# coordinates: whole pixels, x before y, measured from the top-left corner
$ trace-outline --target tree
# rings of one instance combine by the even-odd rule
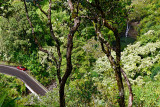
[[[111,1],[103,0],[86,0],[81,2],[84,4],[82,4],[85,9],[87,10],[87,14],[84,14],[83,18],[86,18],[92,21],[95,28],[95,31],[99,40],[99,41],[101,44],[102,51],[105,53],[109,60],[114,71],[115,71],[115,75],[117,82],[119,92],[119,96],[118,101],[120,107],[125,107],[124,88],[121,75],[123,74],[128,86],[130,94],[129,98],[129,102],[128,106],[131,107],[132,105],[133,98],[132,89],[129,81],[125,73],[121,67],[121,62],[120,64],[121,59],[121,55],[120,32],[122,29],[124,24],[122,23],[125,22],[125,18],[127,17],[126,12],[127,14],[125,7],[125,2],[118,0]],[[102,31],[105,27],[106,28],[113,32],[116,44],[114,45],[112,45],[113,41],[112,43],[111,36],[113,35],[104,35],[102,32]],[[116,53],[116,58],[115,58],[111,55],[112,51],[115,51]]]
[[[29,24],[25,15],[25,11],[24,9],[23,2],[19,2],[12,4],[8,9],[8,11],[9,9],[11,14],[6,17],[2,16],[0,16],[0,22],[1,20],[0,27],[0,42],[1,40],[0,47],[1,45],[0,51],[3,61],[8,61],[12,62],[23,63],[25,60],[26,56],[30,56],[30,52],[31,53],[37,50],[34,42],[33,41],[32,33],[30,32],[31,30]],[[35,10],[36,9],[30,6],[29,5],[28,10],[30,10],[30,14],[32,17],[33,25],[36,26],[35,30],[37,35],[38,34],[39,34],[38,39],[43,39],[42,36],[42,35],[46,33],[45,27],[41,25],[43,25],[43,24],[41,20],[37,20],[39,15],[34,13]],[[45,43],[45,41],[41,41],[44,43]],[[38,30],[39,32],[36,31]]]
[[[9,8],[11,5],[11,1],[9,0],[0,0],[0,16],[2,16],[7,18],[11,15],[9,14],[12,14],[11,10],[9,10]]]
[[[64,75],[62,75],[61,68],[62,57],[61,50],[61,44],[59,38],[56,37],[53,30],[52,25],[52,21],[51,23],[52,18],[51,17],[51,12],[52,2],[53,1],[49,0],[49,7],[47,12],[44,11],[41,7],[39,3],[36,4],[37,6],[41,11],[48,19],[48,20],[47,24],[50,30],[50,35],[55,43],[56,50],[58,55],[58,60],[52,53],[45,49],[43,47],[40,43],[37,38],[37,35],[35,34],[34,27],[31,20],[30,19],[28,12],[27,5],[26,6],[26,1],[24,0],[24,4],[27,18],[31,28],[32,28],[32,34],[34,38],[34,40],[37,45],[39,50],[45,53],[48,53],[46,54],[52,58],[50,59],[48,58],[49,61],[53,63],[54,61],[57,71],[57,77],[59,81],[59,89],[60,103],[60,107],[64,107],[65,105],[65,99],[64,90],[66,82],[72,71],[72,62],[71,57],[73,45],[73,38],[75,33],[80,25],[80,18],[78,16],[78,11],[79,13],[78,6],[76,9],[73,5],[72,1],[70,0],[68,0],[68,4],[70,13],[75,16],[70,20],[71,25],[68,36],[67,40],[67,44],[66,61],[66,69]],[[75,13],[76,10],[76,15]],[[73,24],[72,22],[73,20]]]

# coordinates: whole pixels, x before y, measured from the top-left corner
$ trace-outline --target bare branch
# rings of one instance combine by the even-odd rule
[[[73,46],[73,37],[75,33],[80,25],[80,19],[79,18],[75,18],[74,21],[74,25],[71,29],[69,34],[68,35],[67,51],[67,57],[66,55],[67,64],[67,68],[65,73],[62,79],[62,80],[63,84],[62,82],[63,85],[66,81],[72,70],[72,69],[71,54]]]
[[[117,29],[113,27],[108,23],[106,19],[103,18],[102,21],[103,19],[103,25],[114,32],[118,31],[117,30]]]
[[[103,23],[103,25],[114,32],[116,29],[117,28],[112,27],[107,21],[105,18],[105,13],[100,6],[99,0],[96,0],[96,4],[91,3],[87,0],[86,0],[87,2],[98,10],[99,10],[102,17]],[[109,9],[110,12],[110,10],[113,6]]]
[[[35,43],[38,45],[39,50],[43,52],[48,54],[48,55],[52,57],[56,64],[57,66],[57,60],[54,56],[54,55],[49,53],[47,50],[43,49],[39,42],[38,41],[38,40],[35,35],[35,34],[32,23],[29,17],[28,13],[27,4],[26,6],[26,2],[27,1],[23,0],[24,2],[25,9],[27,18],[28,21],[32,30],[32,34],[34,38]]]
[[[48,13],[48,23],[51,24],[51,6],[52,4],[51,0],[49,0],[49,4]]]
[[[57,60],[54,55],[49,52],[49,51],[44,49],[41,47],[39,47],[39,50],[43,52],[48,54],[48,56],[51,56],[54,61],[56,65],[57,66],[58,66],[57,61]]]
[[[31,20],[30,20],[27,7],[26,2],[27,1],[23,0],[24,2],[25,9],[26,13],[27,19],[32,30],[32,34],[34,38],[35,42],[39,47],[41,45],[39,44],[37,39],[35,35],[35,34]]]
[[[111,65],[113,69],[116,64],[116,61],[115,60],[111,54],[111,51],[108,49],[110,49],[109,44],[105,41],[104,41],[103,37],[102,39],[100,35],[99,37],[102,49],[103,52],[105,53],[109,60],[111,64]],[[121,70],[120,70],[127,84],[129,90],[129,94],[128,107],[132,107],[133,101],[133,95],[131,85],[129,79],[128,79],[126,74],[125,73],[121,67]],[[105,44],[107,48],[107,50],[105,49],[103,44]]]
[[[73,4],[71,0],[68,0],[68,4],[70,8],[72,14],[74,11],[74,9]]]
[[[129,98],[128,103],[128,107],[132,107],[133,101],[133,95],[130,81],[129,80],[127,77],[126,73],[122,70],[124,69],[121,69],[121,73],[122,73],[125,80],[128,86],[129,92]]]
[[[100,30],[97,34],[98,37],[101,44],[102,51],[105,53],[109,60],[113,69],[115,70],[116,62],[115,60],[111,54],[111,48],[108,42],[106,41],[103,40],[105,39],[102,39],[100,35],[102,35],[100,32]],[[103,44],[106,44],[104,45],[108,48],[106,49],[105,49]]]
[[[119,93],[120,99],[118,100],[119,104],[120,107],[124,107],[125,106],[124,95],[124,89],[122,81],[121,73],[122,73],[128,86],[129,92],[130,93],[129,98],[129,102],[128,107],[132,107],[133,99],[133,97],[131,85],[125,73],[121,68],[120,63],[121,54],[120,49],[120,37],[117,29],[113,27],[113,26],[109,24],[105,17],[106,13],[105,13],[100,5],[100,4],[99,0],[95,0],[95,4],[91,3],[87,0],[86,1],[93,7],[97,9],[95,10],[98,10],[100,15],[97,15],[100,17],[96,19],[98,20],[96,21],[99,21],[99,19],[103,21],[103,25],[107,28],[113,31],[114,33],[114,35],[116,39],[116,62],[115,59],[112,57],[111,52],[111,48],[108,42],[104,39],[102,34],[101,33],[100,29],[101,25],[101,24],[100,22],[98,26],[96,23],[95,28],[95,30],[101,44],[102,50],[105,53],[109,60],[113,69],[114,69],[116,78],[119,91]],[[104,48],[104,44],[106,45],[107,49]],[[113,6],[109,9],[110,12],[110,10]],[[120,0],[116,0],[118,1]]]
[[[61,75],[60,70],[62,59],[60,47],[60,42],[56,36],[55,35],[53,31],[51,20],[51,7],[52,3],[51,0],[49,0],[49,4],[48,15],[48,23],[50,30],[51,36],[56,43],[56,46],[59,59],[57,63],[58,67],[57,65],[57,75],[59,80],[59,84],[61,81]]]
[[[37,4],[37,6],[40,10],[40,11],[46,15],[47,18],[48,16],[48,14],[43,10],[39,4]]]

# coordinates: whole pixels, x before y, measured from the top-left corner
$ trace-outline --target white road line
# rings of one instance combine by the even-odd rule
[[[37,96],[39,95],[35,92],[25,83],[25,86],[36,96]]]
[[[25,72],[21,71],[22,72],[29,76],[32,80],[36,82],[42,89],[43,87],[43,91],[44,89],[47,94],[48,90],[39,82],[30,75]]]

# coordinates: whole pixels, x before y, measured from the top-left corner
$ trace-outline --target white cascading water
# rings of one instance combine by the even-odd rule
[[[129,22],[127,22],[127,26],[125,36],[126,38],[128,35],[128,33],[130,29]]]

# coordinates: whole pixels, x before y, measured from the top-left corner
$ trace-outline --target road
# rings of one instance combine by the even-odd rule
[[[7,75],[15,76],[19,78],[33,90],[36,94],[41,95],[45,95],[45,94],[47,91],[48,90],[39,83],[39,82],[34,79],[32,79],[34,78],[30,76],[24,71],[22,71],[18,69],[15,67],[8,66],[2,65],[0,65],[0,73],[9,74]]]

